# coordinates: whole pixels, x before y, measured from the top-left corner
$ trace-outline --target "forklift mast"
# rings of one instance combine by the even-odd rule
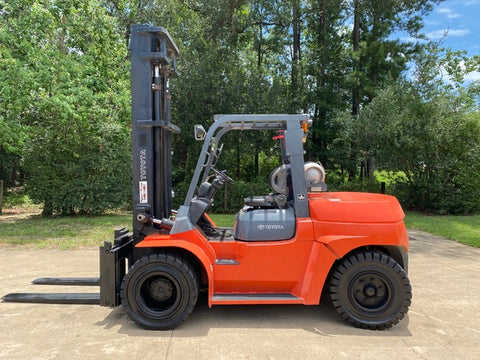
[[[150,219],[154,218],[159,219],[169,218],[171,214],[172,200],[171,153],[171,133],[180,133],[180,128],[171,123],[169,79],[178,75],[176,71],[176,58],[179,52],[166,29],[144,25],[131,25],[131,86],[132,108],[132,145],[133,177],[133,234],[134,242],[138,243],[147,235],[156,231]]]

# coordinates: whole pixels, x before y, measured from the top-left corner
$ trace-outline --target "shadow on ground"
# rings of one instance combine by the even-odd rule
[[[120,325],[119,333],[135,336],[173,337],[180,338],[207,336],[210,330],[215,329],[286,329],[303,330],[321,336],[347,335],[358,336],[377,336],[381,337],[398,336],[411,336],[408,326],[408,315],[398,324],[390,329],[382,331],[374,331],[354,328],[340,317],[329,300],[322,301],[321,306],[289,305],[239,305],[217,306],[209,308],[206,294],[201,294],[196,307],[188,319],[173,331],[150,331],[139,328],[134,322],[130,320],[122,307],[115,309],[103,320],[95,325],[111,328]]]

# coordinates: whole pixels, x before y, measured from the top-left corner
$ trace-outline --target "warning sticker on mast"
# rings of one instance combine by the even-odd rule
[[[148,203],[148,190],[147,181],[139,181],[139,191],[140,203]]]

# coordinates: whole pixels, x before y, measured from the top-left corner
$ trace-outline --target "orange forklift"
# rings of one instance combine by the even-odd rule
[[[357,327],[372,329],[384,329],[398,323],[406,314],[411,302],[412,293],[408,276],[408,240],[402,208],[395,197],[378,194],[338,192],[326,192],[325,171],[319,163],[305,162],[303,146],[312,123],[308,115],[265,114],[261,115],[217,115],[207,132],[200,124],[194,127],[195,138],[203,144],[185,200],[177,211],[172,211],[171,146],[170,134],[181,132],[171,121],[169,79],[177,75],[175,65],[178,50],[165,28],[135,25],[131,27],[132,93],[133,210],[133,232],[123,229],[116,230],[113,243],[107,242],[100,249],[100,278],[43,278],[35,280],[35,284],[78,285],[100,285],[100,294],[67,294],[63,293],[33,294],[7,294],[3,301],[58,303],[86,303],[112,307],[122,304],[132,320],[146,329],[161,330],[173,329],[185,320],[194,309],[200,290],[208,293],[208,305],[283,304],[319,305],[322,293],[328,294],[334,306],[344,319]],[[282,163],[269,176],[270,194],[247,197],[240,205],[233,228],[217,227],[207,214],[216,192],[234,179],[215,167],[223,148],[222,138],[228,131],[247,131],[251,130],[271,131],[278,142]]]

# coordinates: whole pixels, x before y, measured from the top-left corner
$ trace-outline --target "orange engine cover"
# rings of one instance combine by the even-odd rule
[[[397,199],[392,196],[380,194],[345,192],[324,192],[322,193],[310,193],[309,198],[310,210],[312,219],[323,222],[350,223],[367,223],[371,224],[388,223],[397,223],[403,220],[405,215]]]

